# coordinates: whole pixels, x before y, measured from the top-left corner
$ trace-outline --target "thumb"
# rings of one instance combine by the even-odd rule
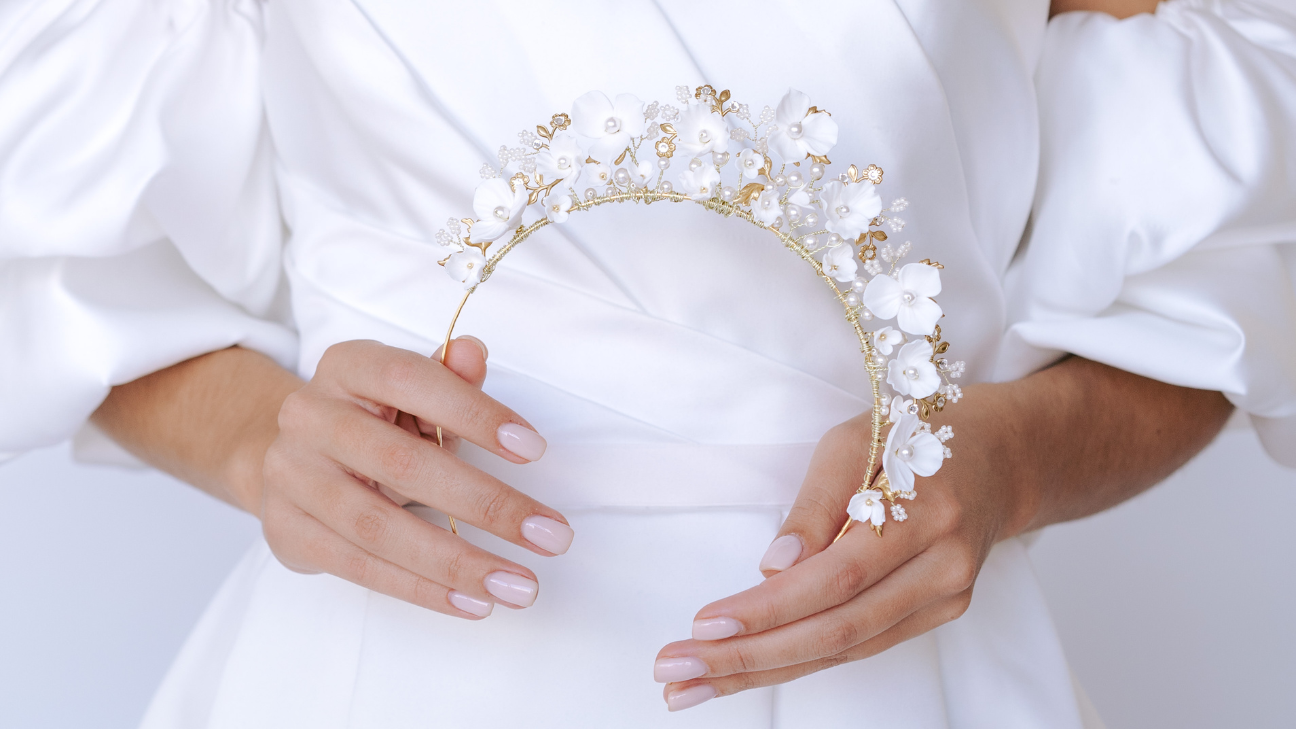
[[[462,379],[476,387],[480,388],[484,382],[487,372],[487,364],[488,350],[485,344],[479,339],[470,335],[463,335],[451,341],[444,363],[445,367],[459,375]],[[434,358],[440,359],[441,353],[439,349]]]
[[[760,562],[759,568],[766,578],[787,569],[828,548],[837,536],[846,521],[848,503],[867,475],[868,448],[871,437],[871,424],[866,415],[831,429],[818,443],[798,496],[781,528]]]

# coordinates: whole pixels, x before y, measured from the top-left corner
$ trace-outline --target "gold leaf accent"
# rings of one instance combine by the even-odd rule
[[[598,164],[598,161],[593,159],[594,158],[586,156],[588,157],[587,158],[585,162],[588,164]]]
[[[619,165],[623,162],[629,151],[629,148],[627,148],[617,157],[613,164],[615,165]]]
[[[888,237],[885,232],[881,230],[871,231],[871,234],[874,239],[878,241],[886,241]]]
[[[731,98],[730,91],[726,89],[719,94],[718,98],[721,104],[725,103]]]
[[[528,204],[532,205],[537,203],[539,199],[541,191],[540,189],[536,189],[531,192],[528,197]]]
[[[811,159],[815,162],[825,165],[830,165],[831,163],[829,159],[826,155],[815,155],[807,154],[807,158]]]
[[[861,182],[864,178],[862,177],[858,168],[855,164],[851,164],[847,170],[847,174],[850,180],[856,183]]]
[[[461,218],[460,222],[464,224],[466,228],[470,231],[475,221],[471,218],[465,218]]]
[[[943,354],[948,351],[949,347],[949,342],[942,342],[933,350],[937,354]]]
[[[541,125],[536,125],[537,134],[547,140],[552,140],[552,133],[545,127]]]
[[[943,270],[944,266],[938,262],[934,261],[930,259],[923,259],[919,262],[938,269]]]
[[[816,106],[811,106],[807,112],[807,116],[811,114],[822,113],[832,116],[830,112],[820,109]]]
[[[675,127],[670,123],[663,123],[658,126],[662,131],[668,134],[673,135],[677,134]]]
[[[746,204],[750,204],[756,200],[766,187],[762,183],[753,182],[742,187],[737,196],[737,202]]]

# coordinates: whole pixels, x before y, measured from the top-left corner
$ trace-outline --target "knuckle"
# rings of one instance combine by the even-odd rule
[[[354,532],[359,540],[370,545],[380,544],[384,539],[388,530],[388,516],[379,511],[366,511],[356,516],[354,523]]]
[[[862,591],[867,582],[869,576],[867,568],[859,561],[849,560],[832,573],[830,591],[837,602],[844,602],[858,594]]]
[[[940,534],[946,535],[954,533],[959,527],[963,518],[963,507],[954,499],[944,499],[935,505],[932,516],[933,526]]]
[[[760,670],[762,664],[749,646],[741,645],[732,647],[731,660],[737,673],[745,673]]]
[[[430,606],[436,604],[441,590],[437,584],[427,578],[420,576],[416,576],[411,589],[413,602],[419,605]]]
[[[281,405],[277,417],[278,426],[282,430],[290,430],[299,423],[309,422],[309,413],[310,407],[309,398],[300,389],[287,396]]]
[[[421,378],[421,368],[419,364],[404,356],[397,356],[387,359],[380,367],[379,376],[386,382],[400,390],[407,391],[413,388]]]
[[[481,491],[478,500],[477,509],[485,526],[497,526],[503,523],[512,511],[512,497],[505,489],[486,489]]]
[[[960,552],[945,565],[944,572],[944,584],[949,592],[960,593],[968,589],[973,585],[978,571],[975,559],[968,555]]]
[[[415,447],[408,443],[402,442],[396,442],[381,447],[378,456],[383,471],[392,479],[395,484],[412,483],[418,479],[422,468],[421,459]]]
[[[350,581],[363,586],[367,586],[373,577],[375,570],[375,559],[370,553],[359,550],[345,557],[344,562],[344,577]]]
[[[461,550],[453,550],[445,559],[442,564],[446,582],[451,585],[460,585],[464,584],[465,578],[470,569],[470,565],[465,557],[465,553]]]
[[[817,637],[815,642],[816,656],[830,657],[848,650],[859,642],[860,632],[858,627],[848,620],[836,619],[829,623]]]
[[[962,592],[948,600],[945,609],[943,616],[943,622],[951,622],[963,616],[970,606],[972,595],[971,589]]]

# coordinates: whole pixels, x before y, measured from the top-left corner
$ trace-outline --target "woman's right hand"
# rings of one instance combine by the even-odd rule
[[[472,337],[461,337],[451,342],[446,362],[370,341],[349,341],[327,349],[311,381],[284,401],[278,417],[279,435],[265,454],[261,515],[265,537],[275,555],[287,568],[304,573],[328,572],[365,587],[438,612],[469,619],[486,617],[496,601],[510,607],[530,607],[539,591],[536,577],[529,569],[491,553],[403,509],[400,504],[417,501],[543,556],[565,553],[574,534],[562,515],[457,458],[454,451],[460,437],[517,464],[539,459],[547,444],[523,418],[479,390],[486,374],[486,346]],[[438,423],[443,428],[445,449],[429,438]]]

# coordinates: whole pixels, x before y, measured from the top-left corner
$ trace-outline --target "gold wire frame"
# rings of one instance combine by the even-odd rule
[[[725,217],[737,217],[777,236],[785,247],[810,264],[821,279],[826,283],[843,307],[846,319],[852,326],[857,336],[870,380],[873,398],[870,445],[867,471],[859,491],[878,486],[890,497],[885,474],[877,472],[878,458],[885,442],[882,438],[883,414],[886,408],[881,392],[883,366],[876,357],[869,333],[860,325],[859,317],[862,307],[847,305],[846,292],[840,289],[834,279],[823,271],[822,264],[813,257],[813,252],[799,241],[808,237],[826,234],[827,230],[804,233],[800,239],[759,222],[753,215],[738,204],[715,197],[698,201],[683,193],[642,187],[596,196],[591,199],[577,200],[574,194],[570,213],[594,208],[602,204],[631,202],[649,204],[657,202],[694,202]],[[480,283],[486,281],[507,254],[537,231],[552,222],[547,218],[541,218],[516,230],[508,242],[487,259],[478,283],[464,293],[451,319],[442,348],[440,360],[444,365],[457,321],[465,305]],[[834,541],[840,539],[852,525],[852,518],[848,515]],[[444,443],[440,425],[436,429],[436,441],[440,447]],[[451,515],[450,520],[451,530],[458,535],[457,524]],[[880,535],[882,526],[873,526],[874,530]]]

